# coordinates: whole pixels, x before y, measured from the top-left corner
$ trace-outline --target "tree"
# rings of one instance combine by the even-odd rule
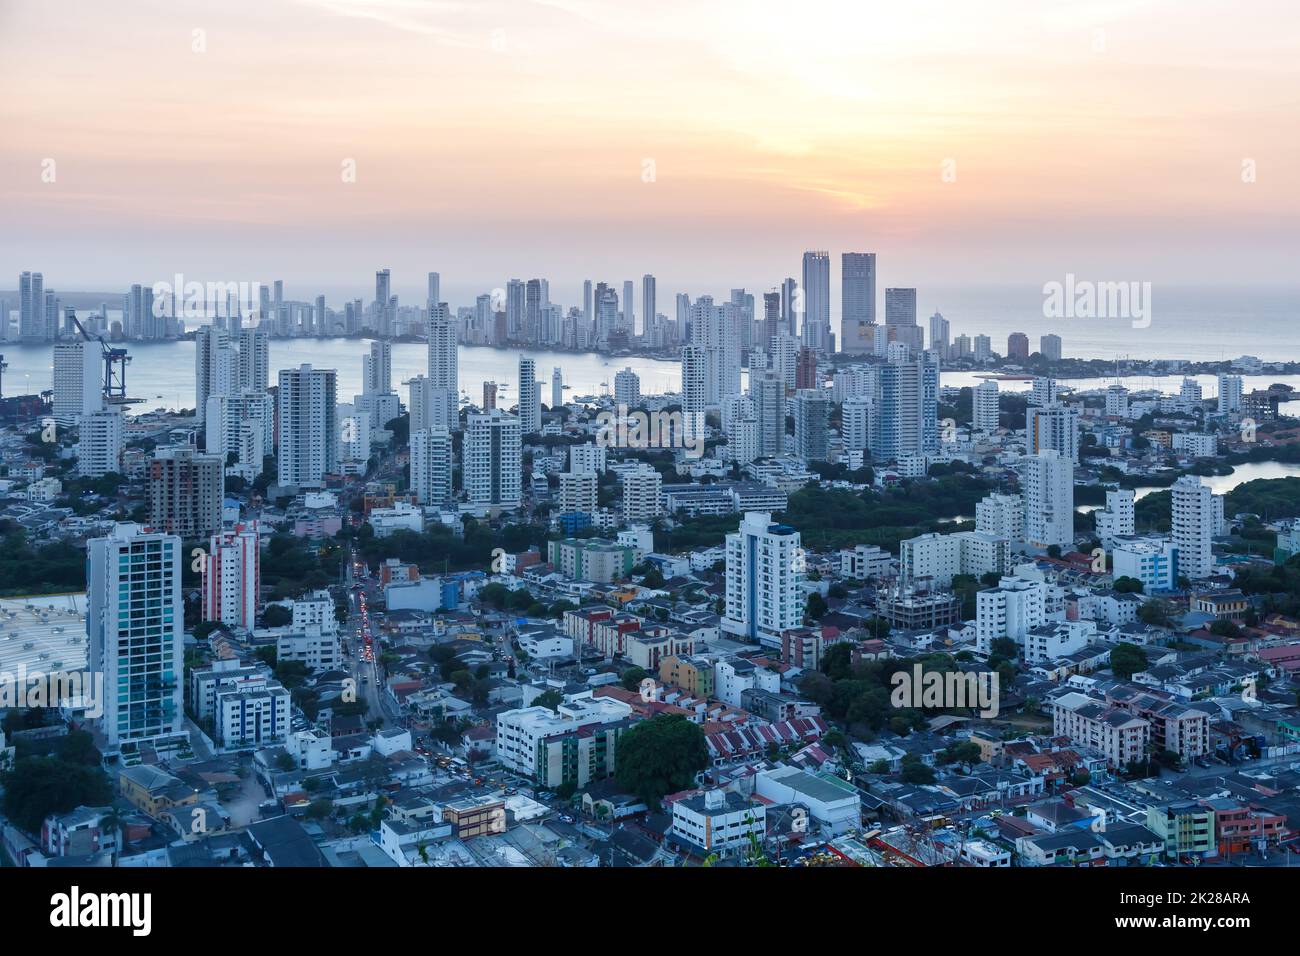
[[[266,607],[262,615],[262,626],[268,628],[285,626],[292,622],[292,613],[290,609],[280,604],[273,604]]]
[[[1119,593],[1143,593],[1144,587],[1141,581],[1129,576],[1120,576],[1114,580],[1113,589]]]
[[[930,784],[934,782],[935,776],[933,768],[925,764],[918,755],[910,753],[902,757],[900,778],[904,783],[919,784]]]
[[[850,677],[852,672],[852,655],[853,645],[847,642],[838,642],[826,650],[820,665],[820,670],[833,680],[840,680]]]
[[[945,764],[958,763],[969,766],[971,764],[979,762],[981,758],[981,751],[979,745],[969,741],[961,741],[949,745],[940,755],[940,761]]]
[[[563,700],[563,696],[559,690],[553,689],[545,692],[537,697],[533,702],[533,706],[543,706],[556,711],[558,706]]]
[[[805,615],[813,620],[818,620],[826,614],[828,610],[828,606],[824,597],[819,592],[815,591],[809,595]]]
[[[1130,680],[1133,674],[1145,669],[1147,665],[1147,656],[1144,649],[1130,643],[1119,643],[1111,650],[1110,659],[1111,669],[1116,676],[1123,680]]]
[[[1138,617],[1142,622],[1152,626],[1167,626],[1171,620],[1171,611],[1167,602],[1157,599],[1152,599],[1143,603],[1138,611]]]
[[[646,670],[638,666],[633,666],[623,671],[620,676],[620,681],[623,688],[630,691],[634,691],[639,689],[642,681],[651,676]]]
[[[112,798],[112,789],[106,775],[97,767],[76,764],[54,757],[32,757],[14,762],[14,769],[0,777],[4,787],[3,813],[22,829],[30,833],[38,832],[44,819],[51,814],[68,812],[80,805],[99,806],[108,804]]]
[[[694,786],[696,774],[709,766],[709,753],[702,729],[680,714],[658,716],[633,726],[618,740],[616,781],[621,788],[638,796],[652,808],[657,807],[664,795]]]

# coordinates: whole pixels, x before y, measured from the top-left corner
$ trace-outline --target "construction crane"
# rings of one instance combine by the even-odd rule
[[[90,335],[74,313],[70,317],[83,339],[88,342],[94,341],[100,344],[104,362],[103,384],[102,389],[105,402],[109,404],[128,404],[140,402],[142,399],[127,398],[125,383],[126,366],[131,360],[126,348],[111,348],[99,337]]]

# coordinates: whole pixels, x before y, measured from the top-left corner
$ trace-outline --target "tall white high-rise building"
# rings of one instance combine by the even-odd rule
[[[761,453],[759,422],[751,415],[747,417],[736,416],[726,427],[727,445],[725,450],[727,458],[739,465],[743,466],[759,458]]]
[[[737,532],[728,534],[726,540],[726,587],[725,614],[721,626],[723,631],[771,646],[780,644],[782,632],[801,626],[803,610],[800,583],[803,559],[799,532],[790,526],[774,523],[770,513],[750,512],[745,514]]]
[[[80,476],[98,478],[110,473],[122,473],[121,461],[124,444],[124,426],[120,406],[113,405],[94,411],[78,419],[77,472]]]
[[[1075,407],[1057,403],[1044,407],[1028,405],[1026,416],[1026,453],[1033,454],[1046,450],[1055,450],[1072,461],[1077,462],[1079,454],[1079,414]]]
[[[784,381],[770,375],[761,375],[751,379],[749,391],[759,432],[759,457],[778,457],[786,452],[786,387]]]
[[[103,680],[103,715],[100,719],[101,730],[110,745],[145,741],[183,733],[183,639],[184,617],[181,590],[182,539],[174,535],[146,532],[136,523],[118,523],[108,535],[87,541],[87,601],[88,669]]]
[[[1172,538],[1177,550],[1178,574],[1192,580],[1209,576],[1213,569],[1212,539],[1217,532],[1222,505],[1221,500],[1217,505],[1211,488],[1193,476],[1182,476],[1172,486]]]
[[[1023,646],[1029,632],[1047,622],[1047,584],[1007,575],[997,586],[979,591],[976,596],[976,649],[983,654],[991,654],[993,641],[1003,637],[1010,638]]]
[[[690,308],[691,344],[701,349],[704,366],[705,401],[709,407],[718,407],[724,396],[739,393],[741,377],[741,343],[739,310],[715,306],[711,297],[701,295]]]
[[[843,444],[846,451],[866,451],[869,447],[870,421],[872,414],[871,399],[863,395],[847,397],[842,404],[842,424]]]
[[[642,285],[643,290],[642,301],[642,334],[646,336],[653,335],[658,326],[656,307],[656,278],[648,273],[643,276]]]
[[[202,589],[202,620],[221,623],[229,627],[251,631],[254,627],[260,591],[260,555],[257,522],[236,524],[232,530],[219,532],[211,536],[208,551],[204,558]]]
[[[1049,333],[1040,337],[1040,354],[1047,360],[1051,362],[1059,362],[1062,358],[1062,338],[1058,335]]]
[[[641,401],[640,384],[640,377],[629,367],[615,374],[614,379],[614,396],[616,405],[624,405],[629,408],[635,408]]]
[[[450,436],[445,429],[427,429],[413,432],[410,439],[410,486],[418,502],[423,505],[442,506],[453,498],[452,474],[453,470],[453,448]]]
[[[554,367],[551,379],[551,397],[550,406],[551,410],[561,409],[565,404],[563,393],[563,374],[560,367]]]
[[[323,488],[326,475],[333,473],[340,461],[336,373],[333,369],[315,369],[309,364],[304,364],[295,369],[283,369],[278,374],[277,412],[279,425],[278,480],[279,484],[303,488]]]
[[[685,422],[688,427],[693,427],[692,423],[703,423],[708,405],[707,362],[704,349],[695,345],[686,345],[681,352],[681,369],[683,400],[682,404]]]
[[[363,369],[362,390],[365,395],[391,392],[392,370],[392,350],[391,343],[385,340],[375,340],[371,342],[369,353],[363,357]]]
[[[642,463],[638,467],[625,471],[622,476],[623,496],[623,518],[626,523],[651,521],[661,513],[661,496],[662,480],[658,471],[648,464]]]
[[[74,426],[81,417],[97,411],[103,407],[102,360],[101,350],[98,341],[77,340],[55,343],[53,350],[53,382],[52,413],[56,422],[67,427]]]
[[[1098,537],[1105,546],[1110,547],[1110,543],[1116,536],[1131,536],[1135,534],[1135,492],[1130,489],[1107,489],[1105,497],[1106,501],[1105,508],[1094,512],[1095,526]]]
[[[265,392],[269,384],[269,336],[267,332],[260,329],[243,329],[239,334],[239,366],[238,383],[240,392]]]
[[[996,381],[986,380],[972,390],[972,426],[975,431],[989,433],[997,430],[999,426],[999,389]]]
[[[993,493],[976,504],[976,531],[1008,539],[1013,542],[1020,542],[1024,540],[1024,528],[1025,506],[1023,497],[1019,495],[1005,495]]]
[[[806,461],[825,461],[829,456],[828,432],[831,403],[825,390],[811,388],[797,390],[793,403],[795,426],[795,454]]]
[[[890,361],[878,367],[874,382],[873,408],[875,413],[872,423],[870,446],[873,458],[879,461],[888,461],[911,455],[935,454],[938,450],[937,404],[940,366],[930,356],[923,354],[915,359]]]
[[[1025,459],[1024,493],[1025,501],[1025,541],[1032,546],[1043,548],[1055,545],[1065,548],[1074,542],[1074,508],[1073,461],[1053,449],[1046,449]]]
[[[1130,414],[1129,392],[1127,388],[1118,384],[1107,386],[1105,412],[1108,417],[1115,417],[1123,419],[1129,418]]]
[[[633,296],[634,292],[634,284],[632,280],[625,280],[623,284],[622,319],[622,326],[629,335],[633,334],[635,327],[635,316]]]
[[[830,311],[830,261],[828,252],[815,250],[804,252],[802,267],[802,285],[804,312],[801,341],[807,347],[827,351],[831,350]]]
[[[1218,386],[1217,411],[1221,414],[1240,412],[1242,405],[1242,376],[1223,373],[1218,374]]]
[[[508,415],[498,408],[486,413],[469,415],[463,453],[464,489],[470,503],[508,508],[518,507],[522,498],[522,465],[521,424],[518,418]]]
[[[44,311],[45,303],[45,293],[43,285],[43,275],[39,272],[22,272],[19,281],[19,336],[21,341],[28,342],[46,341],[46,327]]]
[[[393,319],[391,288],[391,273],[389,269],[384,269],[376,271],[374,310],[374,329],[381,335],[390,335],[392,331]]]
[[[929,319],[929,348],[942,360],[946,360],[949,356],[950,323],[939,312],[935,312]]]
[[[1029,406],[1046,407],[1056,404],[1059,400],[1059,391],[1057,379],[1045,376],[1034,377],[1028,400]]]
[[[533,359],[521,356],[519,360],[518,373],[518,419],[520,428],[525,435],[538,433],[541,429],[541,421],[538,383],[536,377],[536,367]]]
[[[339,463],[344,474],[364,474],[371,454],[371,445],[373,422],[370,411],[358,408],[356,404],[340,403],[335,406],[339,432]]]
[[[229,333],[224,329],[213,326],[200,326],[195,333],[196,414],[205,415],[209,396],[238,394],[241,365],[241,358],[232,346]]]
[[[873,353],[876,322],[876,253],[842,253],[841,305],[842,309],[840,352]]]
[[[448,429],[453,430],[459,429],[458,341],[456,326],[446,303],[439,303],[430,310],[428,337],[428,375],[431,401],[436,402],[441,398],[446,407],[446,418]]]
[[[440,289],[440,274],[437,272],[429,272],[427,275],[427,285],[426,306],[431,312],[435,306],[441,302]]]
[[[575,513],[594,514],[597,509],[599,478],[595,471],[568,471],[559,474],[559,486],[556,498],[556,513],[561,515]]]

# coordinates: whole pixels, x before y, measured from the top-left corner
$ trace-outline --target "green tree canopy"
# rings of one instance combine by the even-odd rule
[[[656,807],[665,795],[694,786],[696,774],[705,769],[710,762],[703,732],[700,727],[679,714],[665,714],[637,724],[624,733],[617,743],[616,760],[616,780],[619,786],[641,798],[652,808]]]

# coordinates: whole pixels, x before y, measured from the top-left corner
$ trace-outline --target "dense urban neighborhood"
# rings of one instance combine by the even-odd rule
[[[812,251],[778,293],[678,299],[675,319],[655,311],[655,281],[596,286],[566,314],[535,279],[453,312],[431,272],[426,306],[398,306],[381,271],[373,303],[289,302],[277,282],[250,306],[233,298],[195,328],[137,285],[114,313],[60,308],[37,274],[22,274],[17,335],[52,347],[52,388],[0,401],[0,673],[3,861],[15,867],[1287,867],[1300,837],[1300,430],[1286,367],[1248,356],[1207,368],[1172,360],[1082,374],[1055,335],[1013,335],[999,353],[985,335],[952,337],[942,315],[918,323],[914,289],[887,289],[884,322],[875,322],[875,255],[843,254],[844,339],[837,349],[825,309],[829,254]],[[135,410],[124,377],[130,343],[157,337],[193,341],[194,407]],[[592,394],[574,395],[561,366],[543,379],[530,348],[626,355],[633,347],[671,358],[681,387],[650,393],[630,366]],[[337,370],[313,366],[311,338],[352,335],[363,391],[343,397]],[[496,382],[461,382],[457,356],[491,346],[515,365]],[[395,382],[392,349],[399,338],[428,344],[422,373]]]

